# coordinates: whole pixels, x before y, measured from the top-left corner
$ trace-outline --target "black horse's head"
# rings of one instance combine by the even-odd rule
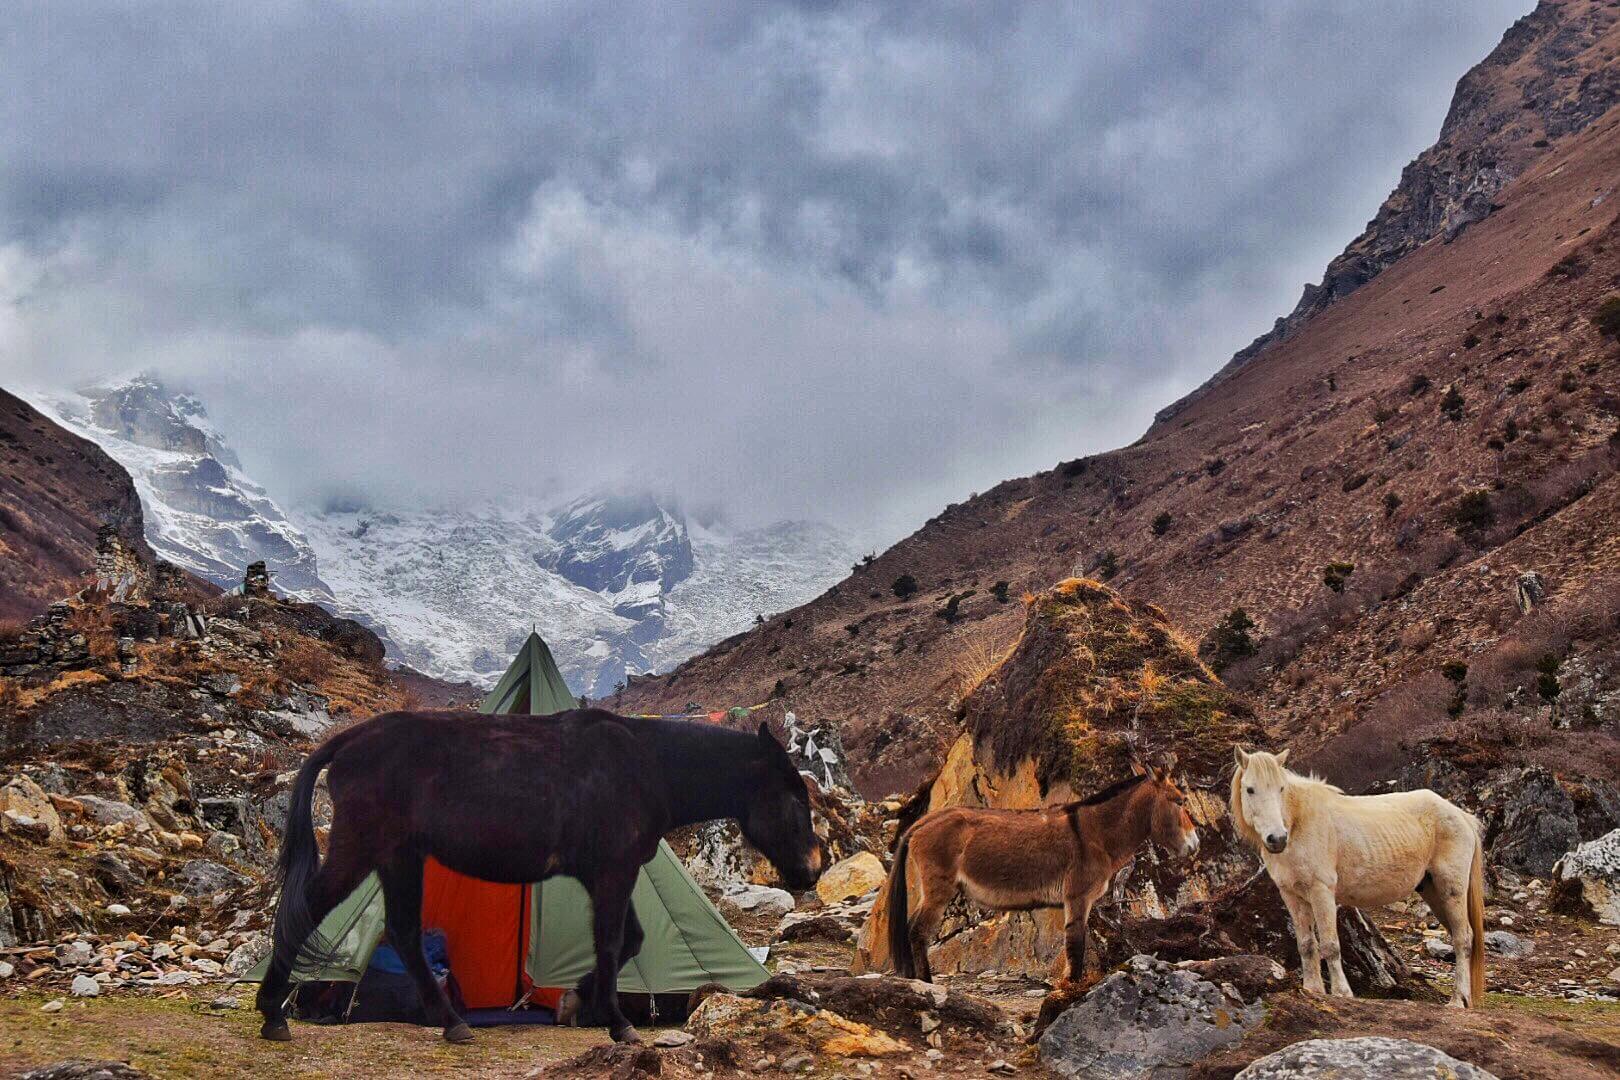
[[[759,729],[759,760],[739,824],[747,841],[768,858],[786,884],[795,892],[814,886],[826,864],[826,846],[813,830],[809,793],[805,781],[784,748],[763,722]]]

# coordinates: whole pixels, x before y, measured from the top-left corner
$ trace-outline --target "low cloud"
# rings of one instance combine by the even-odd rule
[[[829,518],[885,542],[972,489],[1135,437],[1156,408],[1197,383],[1279,314],[1374,210],[1408,158],[1434,138],[1457,76],[1486,53],[1527,3],[1115,5],[1102,12],[1040,5],[783,4],[481,5],[469,12],[433,4],[107,5],[56,0],[0,13],[0,376],[50,386],[149,367],[202,393],[254,472],[290,501],[358,494],[381,502],[503,497],[603,483],[649,484],[746,521],[787,515]]]

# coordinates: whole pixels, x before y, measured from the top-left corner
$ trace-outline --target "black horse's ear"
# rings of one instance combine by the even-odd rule
[[[761,721],[758,732],[761,743],[767,747],[771,748],[782,749],[782,745],[772,732],[767,721]]]

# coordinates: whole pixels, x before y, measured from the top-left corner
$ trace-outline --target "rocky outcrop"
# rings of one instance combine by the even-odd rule
[[[1235,990],[1147,956],[1133,957],[1125,970],[1114,973],[1049,1026],[1039,1040],[1040,1059],[1047,1068],[1072,1080],[1125,1080],[1132,1077],[1165,1080],[1183,1077],[1196,1061],[1239,1040],[1264,1017],[1264,1006],[1244,1000]]]
[[[1554,881],[1552,899],[1557,908],[1591,917],[1610,926],[1620,926],[1620,828],[1600,838],[1580,845],[1557,861],[1552,872]]]
[[[1358,289],[1405,256],[1434,239],[1449,243],[1468,227],[1492,213],[1498,193],[1552,147],[1552,141],[1582,131],[1620,100],[1620,75],[1609,62],[1600,40],[1617,19],[1614,10],[1600,3],[1544,3],[1513,25],[1493,52],[1460,80],[1437,142],[1406,166],[1396,187],[1361,234],[1329,263],[1319,284],[1307,284],[1295,308],[1232,358],[1208,383],[1159,412],[1155,419],[1162,424],[1178,414],[1192,401],[1273,346],[1293,336],[1316,315]]]
[[[1383,1037],[1363,1037],[1344,1039],[1316,1039],[1300,1042],[1255,1061],[1238,1073],[1236,1080],[1301,1080],[1330,1077],[1346,1080],[1435,1080],[1438,1076],[1457,1080],[1497,1080],[1495,1074],[1453,1057],[1431,1046],[1406,1040]]]
[[[1259,744],[1265,740],[1247,704],[1214,676],[1156,607],[1133,601],[1095,580],[1069,579],[1029,601],[1018,645],[963,698],[963,729],[935,777],[907,807],[901,820],[908,824],[927,811],[958,805],[1022,809],[1079,798],[1128,775],[1131,748],[1148,755],[1176,753],[1192,813],[1205,832],[1197,863],[1171,865],[1150,848],[1122,876],[1109,903],[1144,916],[1162,917],[1252,873],[1255,860],[1232,842],[1219,789],[1235,743]],[[933,963],[939,972],[1022,971],[1044,978],[1063,975],[1061,911],[990,915],[961,903],[947,921]],[[857,964],[870,971],[887,967],[887,899],[881,894],[860,940]]]
[[[126,543],[145,556],[150,554],[143,537],[144,521],[140,501],[129,475],[94,443],[74,435],[20,399],[0,389],[0,534],[4,534],[4,557],[0,557],[0,621],[27,619],[70,591],[94,567],[97,532],[104,526],[112,526]]]
[[[1541,767],[1509,770],[1498,776],[1477,797],[1486,809],[1486,842],[1492,862],[1535,877],[1549,877],[1557,861],[1580,842],[1580,831],[1574,802],[1551,771]]]

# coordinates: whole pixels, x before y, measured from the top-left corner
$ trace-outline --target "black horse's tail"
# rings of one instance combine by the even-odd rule
[[[909,832],[899,839],[888,881],[887,898],[889,951],[896,974],[904,978],[915,978],[916,967],[911,948],[906,871],[909,847]]]
[[[276,875],[280,893],[272,930],[273,960],[283,962],[290,970],[301,953],[312,962],[324,964],[335,954],[335,945],[321,941],[309,897],[310,887],[320,867],[320,854],[314,830],[312,799],[319,774],[341,749],[361,729],[361,725],[335,734],[310,754],[298,772],[291,792],[287,823],[278,856]]]

